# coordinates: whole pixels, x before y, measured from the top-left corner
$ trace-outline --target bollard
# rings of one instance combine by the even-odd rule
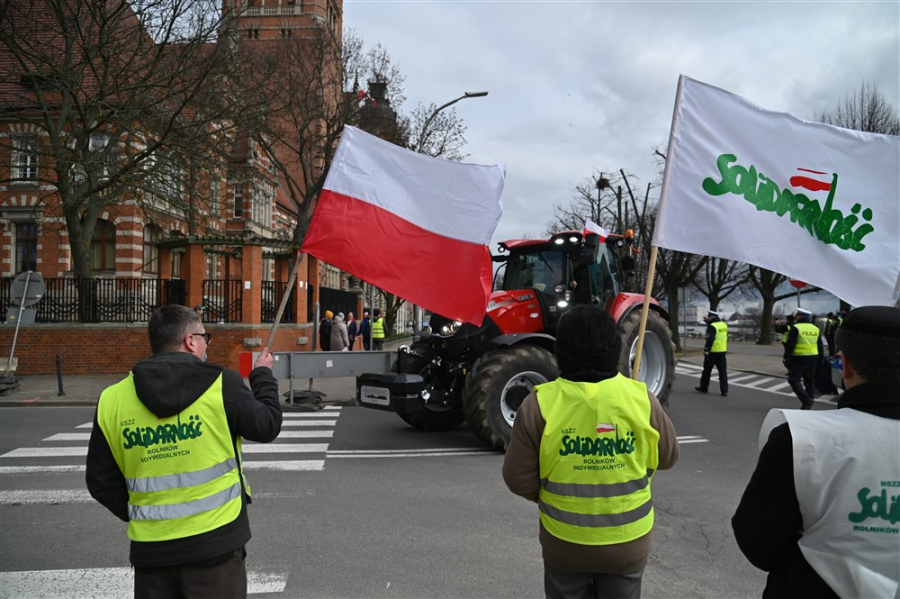
[[[56,359],[57,372],[58,382],[58,396],[66,396],[63,388],[62,371],[62,363],[61,356],[57,354]]]

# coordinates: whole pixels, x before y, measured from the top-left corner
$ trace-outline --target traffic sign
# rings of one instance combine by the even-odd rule
[[[807,286],[807,283],[802,281],[793,279],[789,279],[790,284],[794,287],[798,289],[801,289]]]

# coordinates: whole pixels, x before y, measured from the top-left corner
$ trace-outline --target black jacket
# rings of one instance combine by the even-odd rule
[[[837,596],[808,563],[797,545],[804,527],[794,484],[793,467],[792,438],[788,423],[773,429],[759,457],[759,461],[732,520],[736,540],[742,552],[754,566],[769,573],[763,598],[832,598]],[[880,384],[866,383],[847,390],[839,399],[838,409],[848,408],[891,419],[900,419],[900,384]]]
[[[223,376],[223,400],[228,424],[234,445],[238,437],[257,442],[271,442],[281,431],[282,415],[278,399],[278,384],[269,368],[255,368],[249,378],[252,391],[245,385],[239,373],[201,360],[186,352],[174,352],[155,355],[134,365],[133,372],[138,399],[152,412],[160,418],[170,417],[186,409],[204,393],[222,372]],[[212,531],[180,539],[156,542],[131,542],[130,562],[137,568],[157,568],[178,565],[211,565],[245,545],[251,536],[246,507],[249,500],[244,489],[242,511],[233,522]],[[123,521],[128,521],[128,493],[123,475],[100,427],[95,413],[87,457],[86,476],[87,487],[93,497]]]

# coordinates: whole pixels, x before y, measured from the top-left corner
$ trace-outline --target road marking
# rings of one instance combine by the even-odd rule
[[[776,380],[772,378],[768,377],[764,377],[760,379],[746,384],[743,386],[750,388],[758,388],[760,385],[769,383]],[[770,388],[766,388],[762,390],[770,390]]]
[[[282,423],[282,427],[305,427],[328,426],[336,426],[336,420],[287,420]]]
[[[85,465],[61,465],[39,466],[22,466],[18,467],[12,466],[6,466],[0,467],[0,475],[10,475],[33,474],[41,473],[42,474],[55,474],[77,472],[84,472],[86,469]]]
[[[760,375],[752,374],[745,374],[736,376],[728,375],[728,383],[743,381],[757,377]],[[718,380],[718,376],[716,376],[714,380]]]
[[[789,387],[789,383],[785,381],[777,385],[768,388],[767,391],[785,394],[793,394],[792,392],[788,393],[783,393],[779,390]]]
[[[263,453],[296,453],[327,452],[328,443],[298,444],[282,444],[278,443],[260,444],[247,442],[242,445],[243,454],[252,453],[256,454]],[[0,458],[32,458],[55,457],[82,457],[87,455],[88,447],[51,447],[41,448],[18,448],[0,456]]]
[[[91,429],[93,426],[93,422],[90,422],[83,424],[76,427],[74,428],[87,428]]]
[[[282,414],[284,419],[323,418],[334,418],[337,416],[332,413],[327,413],[323,412],[287,412]]]
[[[700,436],[678,436],[677,440],[679,444],[704,443],[710,442],[709,440]]]
[[[0,491],[0,505],[50,504],[85,503],[89,503],[94,501],[87,490],[79,490],[75,489],[63,490],[52,490],[42,489],[40,490],[20,490]]]
[[[51,447],[49,448],[18,448],[7,453],[0,455],[0,459],[5,458],[23,458],[46,457],[83,457],[87,455],[88,447]]]
[[[59,433],[44,439],[44,441],[89,441],[91,433]]]
[[[333,438],[334,431],[327,431],[287,430],[289,431],[282,430],[277,439],[290,438]]]
[[[243,443],[242,448],[244,454],[260,454],[283,453],[314,453],[312,452],[324,453],[328,450],[328,443],[294,444],[289,444],[271,443],[267,444]]]
[[[324,470],[324,460],[278,460],[274,461],[243,461],[244,470],[250,470],[257,471],[261,470],[282,471],[319,471]]]
[[[118,568],[105,568],[4,572],[0,572],[0,596],[4,599],[14,599],[40,597],[44,599],[67,599],[73,597],[112,598],[131,597],[134,591],[134,572],[129,566]],[[287,585],[288,573],[283,573],[248,570],[248,594],[282,593]]]
[[[398,458],[421,457],[459,456],[486,455],[499,455],[498,452],[491,450],[451,451],[438,451],[440,450],[428,451],[405,452],[389,453],[375,450],[370,452],[363,451],[358,453],[350,454],[332,454],[330,451],[327,455],[328,458],[342,458],[346,459],[363,458]]]

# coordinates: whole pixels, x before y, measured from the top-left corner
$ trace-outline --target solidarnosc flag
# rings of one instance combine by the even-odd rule
[[[826,289],[852,305],[899,305],[900,291],[900,137],[861,132],[805,121],[788,114],[768,111],[724,90],[682,76],[679,81],[653,246],[750,263]]]
[[[501,196],[505,173],[503,165],[484,166],[458,163],[423,155],[404,149],[350,126],[345,126],[302,248],[305,252],[406,300],[452,319],[481,325],[491,291],[492,267],[489,244],[502,213]]]

